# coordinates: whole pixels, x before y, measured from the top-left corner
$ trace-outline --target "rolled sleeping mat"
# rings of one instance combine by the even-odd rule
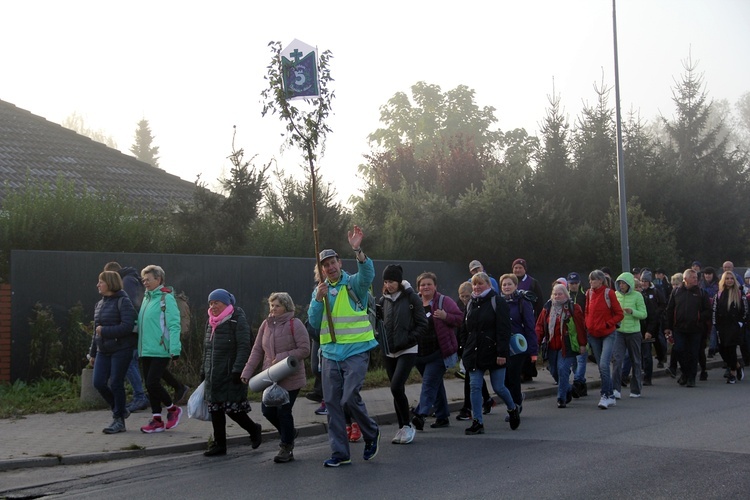
[[[300,362],[293,356],[289,356],[256,375],[249,380],[248,385],[251,390],[257,392],[261,392],[274,383],[280,381],[289,376],[297,370]]]
[[[525,338],[522,334],[518,333],[514,334],[510,337],[509,347],[511,355],[514,355],[526,352],[528,346]]]

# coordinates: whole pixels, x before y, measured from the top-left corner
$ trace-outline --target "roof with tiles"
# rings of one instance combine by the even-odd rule
[[[182,179],[61,126],[0,99],[0,202],[9,191],[23,187],[29,179],[54,183],[60,178],[73,182],[76,188],[93,193],[110,193],[128,203],[157,210],[168,209],[177,203],[192,202],[195,184]]]

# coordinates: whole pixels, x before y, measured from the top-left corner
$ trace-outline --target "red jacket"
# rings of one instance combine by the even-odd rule
[[[594,289],[590,289],[587,293],[587,297],[585,313],[585,325],[588,332],[591,336],[599,338],[608,336],[616,330],[617,324],[621,322],[624,317],[624,313],[617,298],[615,291],[604,286]],[[608,305],[604,294],[608,289],[610,305]]]
[[[559,315],[555,323],[554,332],[549,332],[548,317],[549,319],[549,310],[546,303],[537,321],[535,330],[540,344],[545,337],[549,337],[549,349],[554,350],[562,350],[563,357],[567,357],[567,347],[563,339],[562,335],[569,336],[569,329],[567,324],[570,317],[570,311],[567,304],[563,306],[563,313],[562,318]],[[584,312],[578,304],[574,304],[573,320],[576,328],[577,339],[580,346],[587,346],[587,341],[586,331],[584,327]],[[560,322],[563,318],[565,322]],[[572,355],[577,355],[577,352]]]

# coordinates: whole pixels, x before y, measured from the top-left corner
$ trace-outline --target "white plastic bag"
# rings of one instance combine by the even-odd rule
[[[188,417],[198,419],[196,420],[211,421],[211,416],[209,411],[208,404],[204,399],[205,381],[203,381],[196,389],[190,397],[187,404]]]
[[[273,384],[264,390],[262,401],[265,406],[270,407],[279,407],[290,402],[289,394],[288,391],[274,382]]]

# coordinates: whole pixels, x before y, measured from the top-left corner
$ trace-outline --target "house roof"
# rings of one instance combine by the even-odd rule
[[[47,182],[53,185],[60,178],[72,182],[76,189],[85,190],[90,193],[108,193],[122,198],[125,202],[140,206],[147,206],[154,210],[166,209],[176,203],[192,201],[196,184],[182,179],[61,126],[0,99],[0,202],[6,193],[24,186],[28,179]]]

